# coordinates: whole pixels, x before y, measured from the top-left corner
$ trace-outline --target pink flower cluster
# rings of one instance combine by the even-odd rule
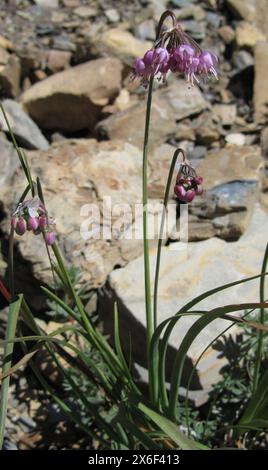
[[[38,197],[34,197],[33,199],[25,201],[19,204],[15,212],[13,213],[11,221],[11,225],[17,234],[21,236],[27,231],[25,230],[32,231],[36,235],[43,233],[47,245],[53,245],[56,239],[55,226],[54,219],[48,216],[46,209]]]
[[[143,58],[137,58],[134,64],[135,75],[142,78],[144,82],[148,82],[149,79],[158,76],[164,80],[168,71],[184,75],[186,81],[192,84],[200,82],[199,78],[205,76],[212,75],[216,78],[218,78],[216,67],[218,60],[217,56],[213,53],[196,48],[188,44],[180,44],[180,45],[170,50],[164,47],[158,47],[146,52]]]
[[[203,194],[203,189],[201,185],[204,179],[200,176],[186,176],[188,177],[183,176],[179,172],[174,189],[175,194],[180,202],[187,203],[192,202],[195,196]]]

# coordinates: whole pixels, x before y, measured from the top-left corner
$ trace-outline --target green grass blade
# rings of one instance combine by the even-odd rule
[[[2,449],[4,437],[5,425],[7,412],[8,398],[8,394],[10,379],[11,378],[7,377],[2,381],[1,388],[0,417],[0,449]],[[9,305],[8,320],[6,335],[6,340],[10,340],[14,338],[16,330],[17,322],[19,314],[21,307],[23,295],[19,295],[17,299]],[[4,355],[2,371],[4,374],[11,366],[14,343],[6,343],[4,350]]]
[[[204,328],[205,328],[213,321],[224,316],[227,313],[236,312],[249,309],[267,307],[268,304],[252,303],[246,303],[242,304],[237,304],[220,307],[212,310],[204,314],[191,326],[183,339],[179,348],[176,354],[171,378],[170,399],[168,415],[172,420],[176,420],[176,411],[178,395],[181,379],[183,369],[187,353],[194,340]]]
[[[268,369],[264,374],[259,384],[257,389],[251,398],[239,422],[239,425],[248,425],[254,420],[263,418],[263,415],[259,417],[260,410],[263,409],[264,403],[267,403],[266,411],[268,412]]]
[[[253,387],[252,385],[253,394],[256,390],[258,385],[260,372],[261,363],[262,359],[263,349],[264,331],[260,331],[258,335],[258,344],[257,348],[255,365],[254,369],[253,382]],[[267,244],[263,261],[262,266],[261,273],[262,275],[260,279],[260,302],[264,302],[265,296],[265,279],[264,275],[267,267],[268,257],[268,244]],[[261,307],[260,312],[260,323],[264,325],[265,321],[265,309]]]
[[[209,448],[205,446],[200,443],[193,440],[184,435],[178,428],[178,426],[171,421],[165,417],[156,412],[149,408],[141,402],[138,404],[138,408],[159,427],[166,435],[169,438],[176,444],[178,445],[179,449],[186,450],[209,450]]]
[[[263,274],[260,274],[246,278],[223,285],[217,287],[207,291],[196,297],[182,307],[181,308],[178,313],[182,311],[186,312],[187,311],[200,302],[206,298],[210,296],[219,292],[237,285],[257,279],[263,276],[267,276],[268,272],[267,272]]]

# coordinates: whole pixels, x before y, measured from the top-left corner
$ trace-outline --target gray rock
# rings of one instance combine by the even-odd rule
[[[209,25],[216,29],[218,29],[220,25],[221,22],[221,18],[219,14],[217,13],[212,12],[208,11],[206,15],[206,20]]]
[[[32,119],[23,111],[21,105],[10,99],[3,100],[3,105],[7,113],[11,118],[12,126],[11,126],[19,145],[27,149],[36,150],[34,149],[46,150],[49,146],[48,142]],[[8,130],[5,126],[4,130],[8,133]]]
[[[136,25],[135,30],[135,35],[140,39],[144,41],[145,40],[150,40],[154,41],[156,33],[155,28],[155,23],[152,19],[148,19],[148,20],[142,22]]]
[[[120,16],[117,10],[113,8],[110,8],[105,10],[105,15],[111,24],[112,23],[116,23],[120,21]]]
[[[234,66],[240,71],[242,71],[249,67],[253,66],[254,64],[254,60],[253,56],[247,51],[245,50],[241,50],[234,53],[232,59]]]
[[[207,152],[207,148],[204,146],[198,145],[193,148],[193,149],[188,155],[191,161],[194,160],[204,158]]]
[[[0,165],[1,169],[0,180],[0,186],[6,184],[13,174],[16,169],[19,165],[18,156],[14,149],[13,145],[0,134]]]
[[[152,105],[151,124],[151,132],[150,145],[154,147],[165,141],[169,137],[176,133],[177,127],[176,122],[186,117],[194,115],[199,113],[208,106],[200,91],[197,87],[189,88],[187,84],[182,80],[175,80],[170,86],[159,89],[154,93]],[[98,133],[111,139],[118,139],[127,141],[142,148],[144,131],[143,126],[146,107],[144,100],[133,107],[99,122],[96,129]]]
[[[254,205],[256,199],[258,187],[257,181],[252,181],[234,181],[214,187],[207,192],[217,197],[217,203],[218,213],[223,212],[239,211],[246,210],[250,206]]]
[[[199,40],[204,39],[206,34],[205,22],[198,22],[194,20],[188,20],[186,21],[182,21],[181,23],[183,27],[184,30],[191,35],[194,39]]]
[[[59,7],[59,0],[34,0],[35,4],[44,8],[53,9],[55,9]]]

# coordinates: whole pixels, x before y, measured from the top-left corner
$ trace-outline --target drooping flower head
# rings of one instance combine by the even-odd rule
[[[11,225],[17,234],[21,236],[25,233],[27,229],[32,232],[36,235],[43,233],[45,240],[48,245],[52,245],[55,241],[56,237],[55,230],[55,220],[49,217],[46,209],[44,205],[37,196],[29,200],[24,201],[18,205],[16,209],[12,215],[11,221]]]
[[[203,178],[197,175],[196,171],[187,158],[183,151],[183,161],[180,166],[176,180],[176,183],[174,188],[174,192],[176,197],[180,203],[188,203],[192,202],[195,197],[200,195],[204,192],[202,186]]]
[[[200,82],[203,77],[213,77],[218,78],[216,67],[218,60],[216,54],[208,51],[203,51],[199,45],[186,33],[182,29],[176,19],[175,15],[171,12],[167,12],[167,16],[172,17],[173,26],[170,30],[159,33],[158,37],[152,49],[146,52],[143,58],[138,58],[134,63],[134,76],[141,78],[142,82],[146,85],[151,78],[157,78],[164,81],[166,77],[167,72],[177,73],[184,76],[187,82],[193,85]]]

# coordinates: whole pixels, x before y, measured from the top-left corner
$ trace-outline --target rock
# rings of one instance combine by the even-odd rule
[[[240,0],[225,0],[225,2],[230,8],[233,13],[240,19],[253,20],[255,17],[255,0],[246,0],[248,1]]]
[[[118,59],[105,58],[91,61],[58,73],[34,85],[22,95],[21,101],[27,111],[34,121],[43,129],[54,129],[72,132],[93,127],[99,117],[101,109],[104,106],[119,93],[121,82],[121,65]]]
[[[204,112],[199,116],[192,122],[192,126],[194,127],[196,135],[196,143],[203,145],[210,145],[213,143],[218,141],[220,137],[219,126],[218,121],[219,121],[218,117],[210,112]]]
[[[188,154],[188,156],[191,161],[194,160],[204,158],[207,152],[207,148],[204,146],[198,145],[196,146],[195,146],[193,150]]]
[[[257,43],[259,41],[264,41],[266,38],[264,34],[255,26],[253,24],[242,21],[238,24],[236,31],[236,40],[238,47],[249,47],[253,48]]]
[[[18,96],[20,88],[20,80],[21,68],[19,60],[14,54],[9,55],[7,63],[3,65],[0,64],[0,92],[6,96],[10,97],[14,97]]]
[[[198,22],[194,20],[187,20],[181,22],[182,25],[184,30],[188,33],[196,40],[201,40],[205,38],[206,33],[205,22]]]
[[[209,26],[210,26],[213,28],[218,30],[221,23],[221,18],[219,14],[217,13],[208,11],[206,14],[206,20]]]
[[[218,237],[228,241],[233,241],[238,240],[245,231],[246,227],[247,228],[250,216],[248,211],[243,211],[236,213],[234,212],[223,216],[214,218],[212,224],[215,230],[215,233]]]
[[[257,123],[263,123],[267,121],[268,113],[268,90],[266,84],[266,79],[268,72],[268,42],[260,42],[256,45],[255,52],[255,69],[254,92],[254,104],[255,112],[254,117]]]
[[[213,106],[213,111],[219,118],[223,126],[232,126],[235,120],[236,116],[236,105],[217,104]]]
[[[15,151],[12,144],[3,136],[0,131],[0,164],[1,168],[0,183],[0,187],[7,183],[10,179],[14,173],[19,164],[17,153]]]
[[[267,1],[265,0],[250,0],[245,1],[243,0],[226,0],[228,5],[237,18],[245,20],[257,26],[259,30],[265,34],[268,40],[268,30],[267,32],[268,16]]]
[[[51,39],[51,43],[50,46],[54,48],[56,50],[71,52],[76,52],[76,46],[65,33],[61,35],[55,36]]]
[[[69,67],[71,58],[71,52],[67,51],[56,50],[52,50],[48,52],[47,61],[47,66],[49,70],[53,73],[56,73],[66,69]]]
[[[232,241],[238,239],[244,232],[252,216],[253,207],[257,200],[258,192],[258,185],[256,181],[249,180],[241,181],[237,180],[222,184],[214,187],[207,191],[205,195],[201,198],[196,199],[189,207],[189,241],[198,241],[217,236],[223,239]]]
[[[49,146],[48,142],[39,129],[29,116],[25,113],[20,105],[14,101],[9,99],[3,101],[4,110],[5,109],[9,118],[10,116],[12,124],[11,126],[19,145],[25,148],[30,149],[35,149],[46,150]],[[4,131],[8,133],[8,130],[5,123],[3,127]],[[0,120],[1,123],[1,117]]]
[[[176,141],[188,140],[189,141],[195,141],[195,133],[192,125],[192,121],[191,121],[188,119],[179,122],[177,126],[177,130],[175,136]]]
[[[240,133],[232,133],[226,135],[225,140],[228,144],[234,145],[243,146],[246,144],[246,137],[244,134]]]
[[[142,41],[135,38],[130,32],[117,28],[111,28],[106,31],[96,38],[94,38],[91,46],[93,51],[98,54],[109,56],[114,56],[120,59],[124,62],[132,66],[133,60],[144,55],[147,50],[151,49],[152,43],[148,41]]]
[[[257,181],[251,180],[236,180],[213,187],[209,190],[208,194],[216,198],[215,215],[222,215],[229,214],[235,212],[237,213],[249,210],[255,204],[257,196],[258,186]]]
[[[243,50],[241,50],[234,53],[232,59],[234,66],[240,71],[242,71],[249,67],[252,67],[254,64],[254,59],[252,55],[247,51]]]
[[[266,127],[262,130],[261,135],[261,143],[262,153],[265,158],[267,158],[268,156],[268,127]]]
[[[120,21],[120,16],[117,10],[113,8],[107,8],[109,9],[105,10],[105,15],[111,24],[112,23],[116,23]]]
[[[142,162],[140,150],[133,146],[123,142],[98,142],[92,139],[62,140],[50,147],[48,151],[31,151],[27,152],[29,163],[33,173],[41,177],[47,206],[52,216],[56,218],[57,230],[61,247],[68,263],[75,265],[81,269],[83,280],[93,286],[98,286],[104,283],[109,272],[117,265],[124,265],[126,260],[121,253],[121,241],[109,231],[109,206],[111,202],[113,211],[112,228],[116,236],[116,231],[123,223],[120,218],[120,213],[116,214],[116,204],[128,203],[128,212],[131,224],[133,215],[132,207],[135,202],[141,202],[141,170]],[[32,266],[34,276],[44,282],[51,282],[51,273],[44,243],[41,237],[28,234],[18,239],[18,248],[24,260]],[[25,179],[20,169],[14,176],[11,184],[0,187],[0,199],[4,204],[4,210],[8,215],[12,211],[16,202],[25,188]],[[87,234],[93,229],[90,223],[91,209],[90,204],[95,204],[93,210],[100,211],[100,222],[106,231],[103,235],[96,238]],[[126,257],[131,258],[131,253],[135,254],[135,240],[124,240],[124,245],[133,245]],[[141,253],[142,238],[136,242]],[[9,228],[8,220],[2,230],[8,232]],[[30,289],[32,281],[28,280],[28,288]],[[25,271],[22,277],[27,278]],[[35,299],[37,294],[33,292]]]
[[[96,8],[88,6],[80,6],[74,10],[74,14],[83,19],[88,19],[97,15],[97,11]]]
[[[179,243],[174,243],[162,249],[158,296],[158,323],[173,315],[188,301],[203,292],[226,283],[260,273],[263,256],[267,241],[266,235],[268,228],[268,215],[256,206],[253,218],[244,235],[237,242],[229,243],[217,238],[189,244],[185,248]],[[124,349],[128,355],[131,336],[131,344],[132,356],[139,365],[146,367],[144,283],[143,274],[143,258],[141,257],[129,263],[125,268],[114,270],[109,277],[109,282],[100,301],[100,309],[103,321],[105,333],[113,335],[113,323],[112,306],[115,300],[118,302],[121,337]],[[209,297],[198,304],[198,308],[207,310],[222,305],[244,302],[256,302],[259,298],[259,280],[239,285]],[[195,378],[192,390],[203,390],[194,396],[199,403],[205,401],[212,384],[217,381],[220,368],[224,365],[224,360],[218,358],[216,352],[210,348],[198,366],[198,377]],[[191,365],[208,344],[214,338],[231,323],[221,319],[213,322],[196,339],[190,349],[185,367],[182,383],[185,387],[191,369]],[[174,360],[175,353],[189,328],[197,318],[190,316],[182,318],[170,337],[167,365],[167,379],[169,379]],[[155,251],[151,249],[151,272],[155,266]],[[236,326],[231,333],[237,332]]]
[[[197,114],[207,107],[207,104],[198,88],[194,87],[189,89],[188,85],[183,80],[175,80],[169,87],[159,89],[154,93],[152,105],[151,132],[150,145],[154,147],[164,142],[167,138],[176,133],[177,126],[176,122],[186,117]],[[143,125],[145,117],[146,103],[143,101],[133,107],[99,122],[96,129],[99,135],[114,139],[124,140],[136,145],[141,148],[143,143],[143,138],[144,130]]]
[[[54,9],[59,8],[59,0],[34,0],[35,4],[36,4],[41,7],[51,9],[49,8]]]
[[[4,36],[0,35],[0,47],[4,49],[6,49],[12,51],[14,50],[14,44],[6,38]]]
[[[148,40],[146,39],[154,41],[156,36],[155,25],[154,21],[151,19],[149,19],[137,24],[135,28],[135,36],[136,36],[143,41]]]
[[[0,65],[7,65],[9,60],[10,55],[7,51],[6,49],[2,48],[0,48]]]
[[[63,5],[68,8],[75,8],[79,6],[80,4],[80,0],[62,0]]]
[[[198,169],[198,173],[204,177],[205,183],[205,187],[208,189],[220,184],[231,181],[240,180],[242,181],[249,180],[257,181],[262,161],[261,157],[260,148],[257,146],[243,146],[243,147],[231,145],[222,149],[209,152],[205,159],[201,160]]]
[[[195,242],[208,239],[213,237],[216,235],[217,231],[210,220],[203,220],[196,217],[196,218],[192,217],[192,215],[189,219],[188,233],[189,241],[191,242]],[[178,238],[174,239],[178,241]]]
[[[228,44],[232,43],[235,38],[235,32],[229,25],[225,25],[220,28],[219,28],[218,32],[220,36],[226,44]]]
[[[197,5],[189,5],[191,6],[186,6],[179,10],[178,10],[176,15],[178,20],[182,20],[192,18],[197,21],[200,21],[204,19],[206,15],[204,10],[201,6]]]

